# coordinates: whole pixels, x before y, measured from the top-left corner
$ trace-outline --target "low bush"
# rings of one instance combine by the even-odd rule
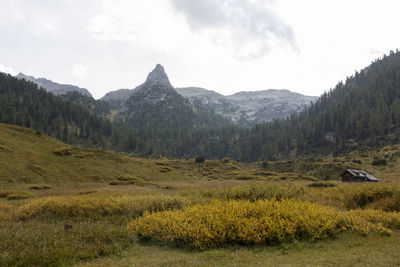
[[[142,186],[146,185],[151,184],[151,182],[145,181],[137,177],[133,176],[122,176],[115,178],[118,180],[110,182],[109,185],[137,185]]]
[[[0,198],[5,198],[12,193],[9,191],[0,191]]]
[[[85,195],[97,193],[99,192],[96,190],[87,190],[89,191],[84,191],[78,192],[78,195]]]
[[[215,189],[211,190],[195,191],[185,191],[180,194],[183,196],[195,198],[203,198],[225,200],[247,200],[254,201],[259,200],[278,199],[301,198],[305,193],[304,187],[292,185],[290,186],[274,185],[271,184],[267,185],[261,185],[241,186],[230,188]]]
[[[360,185],[356,187],[352,187],[351,190],[346,190],[344,198],[344,204],[346,208],[351,209],[363,208],[372,203],[380,200],[386,198],[391,197],[395,192],[399,192],[400,188],[395,186],[379,185]]]
[[[400,212],[400,192],[394,192],[393,195],[383,198],[373,202],[366,206],[368,208],[379,210],[381,210],[391,212],[395,211]]]
[[[13,193],[9,194],[6,198],[8,200],[18,200],[27,199],[31,197],[31,195],[26,193]]]
[[[386,166],[387,164],[387,163],[386,159],[378,158],[377,158],[373,160],[372,163],[373,166]]]
[[[45,185],[32,185],[34,186],[30,186],[29,189],[36,190],[48,190],[52,188],[51,186]]]
[[[309,184],[306,186],[311,187],[323,188],[332,187],[336,187],[337,185],[336,183],[330,182],[316,182]]]
[[[72,153],[72,148],[70,147],[60,147],[62,148],[53,149],[52,153],[53,152],[56,155],[63,156],[67,155],[71,155]]]
[[[195,159],[196,164],[197,163],[201,163],[205,162],[205,157],[198,157],[196,158]]]

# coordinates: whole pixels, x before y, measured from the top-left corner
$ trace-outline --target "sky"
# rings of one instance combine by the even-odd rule
[[[199,86],[226,95],[242,91],[255,91],[269,89],[286,89],[308,95],[320,95],[378,58],[400,47],[400,34],[398,34],[400,1],[396,0],[227,0],[25,0],[0,0],[0,71],[15,75],[20,72],[37,77],[44,77],[60,83],[72,84],[89,89],[95,98],[100,98],[108,92],[123,88],[133,88],[144,82],[148,73],[159,63],[164,66],[172,84],[176,87]]]

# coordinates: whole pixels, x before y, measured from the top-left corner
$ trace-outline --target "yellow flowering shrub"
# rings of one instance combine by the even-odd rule
[[[322,239],[334,234],[339,231],[338,218],[338,212],[331,208],[302,201],[294,200],[284,200],[280,201],[274,200],[261,200],[253,202],[247,201],[226,201],[216,200],[206,205],[196,205],[180,210],[149,213],[129,223],[128,227],[142,239],[148,239],[160,241],[169,241],[178,245],[186,245],[202,249],[228,244],[268,244],[297,239]]]
[[[30,201],[26,204],[20,207],[17,213],[19,219],[28,219],[40,216],[48,216],[61,218],[76,217],[93,217],[113,215],[126,215],[134,217],[140,216],[146,211],[158,211],[181,208],[183,204],[183,199],[178,197],[172,197],[160,195],[142,195],[120,194],[90,194],[92,195],[59,196],[47,197]]]
[[[341,212],[335,209],[305,201],[295,200],[273,200],[244,201],[228,200],[214,200],[207,204],[196,205],[179,210],[150,213],[146,212],[144,216],[130,222],[127,227],[143,240],[166,241],[181,246],[188,246],[201,249],[229,244],[241,244],[245,245],[260,244],[275,244],[285,241],[306,239],[311,240],[323,239],[344,231],[355,231],[363,233],[376,232],[390,234],[392,229],[400,229],[400,215],[396,213],[390,213],[374,210],[354,210],[347,212]]]
[[[389,234],[391,233],[391,229],[400,229],[400,214],[396,212],[386,212],[379,210],[368,209],[364,210],[359,209],[357,210],[352,210],[344,213],[344,221],[347,228],[366,234],[372,231],[377,232]]]

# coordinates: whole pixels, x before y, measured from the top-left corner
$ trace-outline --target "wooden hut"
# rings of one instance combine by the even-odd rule
[[[343,183],[344,182],[377,182],[380,180],[379,179],[365,171],[361,170],[354,170],[348,169],[341,175]]]

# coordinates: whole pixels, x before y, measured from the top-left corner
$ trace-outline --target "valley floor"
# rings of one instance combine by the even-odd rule
[[[196,163],[194,159],[182,160],[160,159],[139,159],[107,151],[72,147],[30,130],[0,124],[0,266],[386,266],[400,266],[400,260],[400,149],[400,145],[388,146],[381,149],[367,149],[339,157],[291,159],[285,161],[244,163],[228,159],[212,160]],[[379,178],[381,182],[372,184],[344,183],[337,180],[346,168],[367,170]],[[180,222],[185,222],[187,227],[180,228]],[[378,158],[380,165],[374,164]]]

